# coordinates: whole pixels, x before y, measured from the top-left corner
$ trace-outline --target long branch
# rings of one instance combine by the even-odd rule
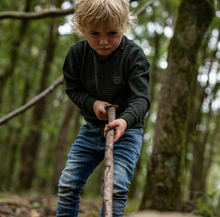
[[[7,18],[16,19],[27,19],[25,20],[32,19],[40,19],[50,17],[54,17],[66,15],[74,13],[75,11],[74,7],[71,7],[71,8],[64,10],[60,9],[52,10],[43,10],[39,12],[32,12],[12,11],[0,12],[0,19],[9,19]],[[150,0],[152,1],[148,2],[140,9],[134,14],[137,16],[139,16],[144,13],[146,8],[151,5],[154,1],[155,0]]]
[[[48,95],[53,91],[55,90],[55,88],[64,82],[64,80],[63,76],[60,76],[56,81],[52,83],[49,87],[42,92],[36,96],[30,101],[24,105],[17,109],[11,112],[7,115],[4,117],[0,119],[0,125],[4,124],[5,123],[11,119],[22,113],[28,109],[33,106]]]
[[[40,19],[48,17],[54,17],[66,15],[71,14],[75,12],[75,10],[72,6],[71,8],[64,10],[60,9],[52,10],[43,10],[39,12],[32,12],[12,11],[0,12],[0,19],[5,19],[9,18],[14,19]]]
[[[141,8],[135,13],[135,17],[136,15],[137,17],[144,13],[146,8],[152,4],[154,4],[152,3],[156,0],[150,0],[152,1],[148,2]]]

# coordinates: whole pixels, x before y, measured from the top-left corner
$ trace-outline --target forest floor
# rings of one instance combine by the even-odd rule
[[[28,194],[18,195],[6,193],[0,193],[0,217],[55,217],[56,213],[57,197],[56,195],[45,196],[45,195]],[[125,217],[200,217],[197,215],[189,214],[178,212],[162,212],[149,210],[143,211],[137,211],[138,207],[138,203],[134,200],[135,201],[128,201],[125,211]],[[81,198],[80,207],[80,211],[78,217],[99,217],[102,204],[102,199]]]

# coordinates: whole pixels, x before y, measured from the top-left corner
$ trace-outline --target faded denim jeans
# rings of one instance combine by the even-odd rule
[[[81,127],[81,129],[68,155],[67,162],[59,181],[58,196],[57,217],[77,217],[79,211],[80,193],[89,176],[90,176],[96,167],[102,162],[104,158],[105,144],[106,140],[103,135],[104,131],[104,127],[99,127],[90,123],[87,123]],[[127,129],[124,134],[114,145],[114,149],[113,153],[114,159],[114,169],[113,192],[113,217],[123,216],[127,198],[128,188],[132,178],[135,166],[140,154],[143,138],[142,136],[143,132],[143,128],[136,128],[132,129]],[[101,215],[102,217],[102,210]]]

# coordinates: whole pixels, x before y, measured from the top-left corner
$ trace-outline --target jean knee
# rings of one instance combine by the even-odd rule
[[[59,187],[58,190],[58,196],[64,200],[69,201],[67,200],[72,200],[76,199],[76,200],[80,199],[80,197],[81,189],[72,189],[68,187]]]

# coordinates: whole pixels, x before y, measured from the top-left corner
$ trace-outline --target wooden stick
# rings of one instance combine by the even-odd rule
[[[104,188],[103,197],[103,216],[106,217],[112,217],[113,203],[113,184],[114,164],[113,156],[114,142],[114,129],[112,129],[107,132],[106,140],[105,155],[104,161],[105,163]],[[106,109],[108,112],[108,123],[112,122],[116,117],[116,112],[117,106],[113,105],[109,105],[111,106],[106,107]]]

